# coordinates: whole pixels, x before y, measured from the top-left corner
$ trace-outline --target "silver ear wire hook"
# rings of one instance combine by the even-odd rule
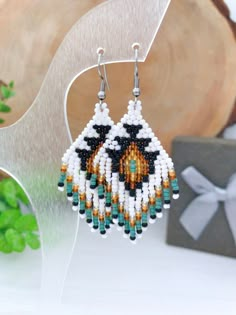
[[[135,55],[135,59],[134,76],[134,85],[133,94],[135,98],[135,101],[137,101],[137,99],[140,95],[139,81],[138,66],[138,51],[140,47],[140,44],[138,43],[134,43],[132,46],[133,51],[134,49]]]
[[[97,49],[98,59],[98,64],[97,69],[98,67],[98,73],[101,80],[100,89],[98,93],[98,97],[100,101],[101,104],[103,100],[104,100],[106,96],[105,89],[107,87],[109,91],[109,86],[107,76],[105,64],[103,64],[103,73],[105,74],[102,74],[101,67],[102,57],[104,54],[105,50],[103,48],[99,48]]]

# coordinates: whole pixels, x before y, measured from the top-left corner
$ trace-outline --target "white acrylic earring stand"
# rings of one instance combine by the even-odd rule
[[[74,213],[64,194],[58,192],[57,187],[61,158],[65,150],[70,146],[71,138],[66,113],[67,94],[74,80],[82,73],[96,66],[97,58],[96,52],[98,47],[104,47],[106,63],[134,61],[134,54],[131,46],[135,42],[139,42],[141,47],[139,51],[139,60],[144,61],[149,51],[169,4],[170,0],[114,0],[106,2],[90,11],[78,21],[67,35],[58,50],[49,69],[38,95],[30,108],[22,118],[11,126],[0,129],[0,168],[12,175],[24,188],[31,201],[37,216],[40,230],[43,263],[42,278],[42,298],[54,303],[59,302],[62,294],[63,286],[78,231],[78,213]]]

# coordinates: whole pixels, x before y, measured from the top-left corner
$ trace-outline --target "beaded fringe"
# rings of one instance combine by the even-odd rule
[[[65,179],[67,184],[67,196],[73,203],[73,210],[79,209],[80,215],[85,217],[93,231],[98,230],[102,236],[106,237],[108,231],[114,223],[118,224],[118,229],[124,230],[124,237],[129,237],[134,244],[137,237],[141,237],[143,232],[147,227],[148,223],[154,223],[157,218],[162,218],[162,209],[170,209],[171,197],[176,200],[179,196],[179,189],[173,162],[161,145],[159,141],[141,115],[141,101],[129,101],[128,112],[116,126],[108,115],[106,104],[102,104],[103,112],[99,108],[100,104],[96,104],[95,115],[83,132],[67,151],[62,159],[61,175],[58,185],[59,190],[63,190]]]

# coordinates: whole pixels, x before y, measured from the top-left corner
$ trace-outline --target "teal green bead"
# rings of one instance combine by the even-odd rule
[[[116,203],[112,203],[112,214],[114,215],[118,215],[118,204]]]
[[[170,200],[170,192],[169,188],[164,188],[163,191],[164,200]]]
[[[136,228],[137,230],[141,230],[142,229],[141,220],[137,220],[136,223]]]
[[[102,231],[105,231],[105,225],[104,221],[100,221],[100,227],[99,225],[100,231],[104,232]]]
[[[93,225],[96,227],[98,227],[99,223],[98,218],[97,216],[93,216]]]
[[[80,210],[85,210],[85,200],[80,200]]]
[[[123,224],[124,222],[124,213],[119,213],[118,216],[118,222]]]
[[[78,196],[78,192],[74,192],[73,195],[73,200],[74,202],[78,202],[79,200]]]
[[[173,190],[179,190],[178,180],[176,179],[175,179],[171,181],[171,185]]]
[[[130,229],[130,225],[129,220],[125,220],[125,230],[129,231]]]
[[[130,229],[130,237],[136,237],[136,235],[135,226],[131,226]]]
[[[92,219],[92,208],[87,208],[86,211],[86,218],[88,219]]]
[[[142,221],[143,223],[147,223],[147,219],[148,219],[147,213],[142,213]]]
[[[156,214],[155,205],[150,205],[149,209],[150,213],[151,216]]]
[[[72,191],[72,186],[73,186],[72,182],[67,182],[67,188],[66,186],[67,192],[67,193],[71,193]]]
[[[66,178],[66,174],[63,172],[62,171],[59,179],[60,184],[61,183],[65,183],[64,182]]]
[[[156,198],[156,202],[155,207],[159,209],[163,208],[162,207],[162,199],[160,198]]]
[[[98,188],[98,195],[100,196],[104,194],[104,186],[103,185],[99,185]]]
[[[107,215],[105,218],[105,225],[109,226],[111,222],[110,216],[108,217]]]
[[[106,203],[111,203],[111,192],[107,192],[106,195]]]
[[[131,173],[135,173],[136,171],[136,161],[135,160],[131,160],[130,163],[130,171]]]

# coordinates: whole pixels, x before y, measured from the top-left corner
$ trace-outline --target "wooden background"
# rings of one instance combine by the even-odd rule
[[[172,0],[172,2],[146,62],[140,65],[140,74],[144,117],[169,151],[172,139],[178,135],[192,135],[213,136],[217,134],[227,122],[233,109],[236,95],[236,44],[233,31],[236,25],[229,21],[229,15],[227,9],[222,0]],[[8,0],[0,0],[0,78],[6,82],[14,79],[16,86],[17,96],[8,103],[12,106],[12,113],[0,115],[6,120],[6,125],[10,125],[22,116],[32,103],[40,87],[55,52],[66,34],[77,20],[90,9],[104,1],[100,0]],[[99,81],[96,70],[92,70],[85,73],[73,83],[68,98],[68,117],[73,139],[80,132],[92,115],[97,93],[99,86]],[[107,69],[111,90],[107,94],[107,101],[110,107],[111,116],[117,122],[126,111],[127,103],[132,96],[133,64],[110,64]]]

